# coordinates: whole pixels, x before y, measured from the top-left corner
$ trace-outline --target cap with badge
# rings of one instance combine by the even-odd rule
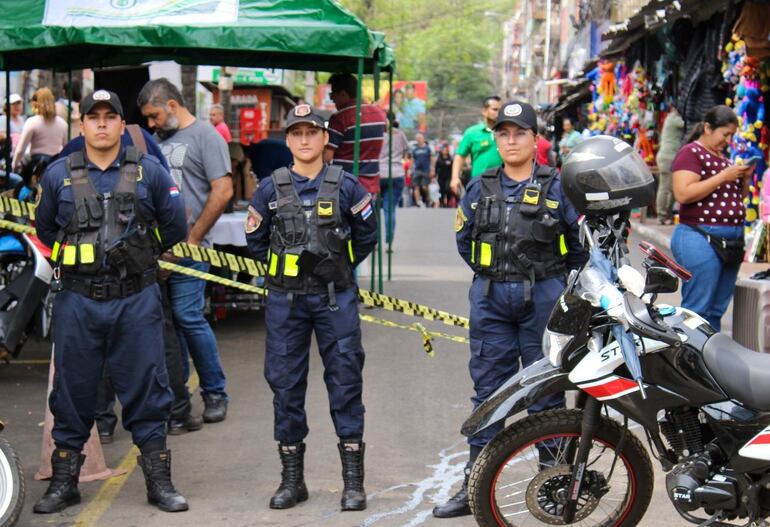
[[[122,105],[116,93],[106,90],[100,89],[84,97],[80,104],[81,119],[86,115],[92,112],[93,108],[100,103],[104,103],[111,107],[114,111],[122,117],[124,117]]]
[[[528,103],[520,101],[509,101],[502,106],[499,112],[493,129],[497,129],[502,123],[512,123],[524,129],[531,129],[537,132],[537,115],[533,107]]]
[[[289,111],[286,120],[286,129],[287,131],[296,124],[305,123],[311,124],[322,129],[326,128],[324,119],[317,111],[308,104],[299,104]]]

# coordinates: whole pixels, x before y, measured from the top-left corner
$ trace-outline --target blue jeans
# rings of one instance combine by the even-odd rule
[[[226,379],[220,361],[216,339],[208,322],[204,317],[205,281],[197,278],[173,272],[167,280],[174,321],[185,361],[185,376],[189,378],[189,365],[187,361],[188,354],[192,359],[200,380],[201,391],[204,396],[210,394],[226,395],[224,390]],[[207,273],[210,264],[203,262],[195,262],[189,258],[183,258],[177,264]]]
[[[705,237],[687,225],[681,224],[674,229],[671,241],[672,252],[677,262],[692,273],[692,279],[682,284],[682,307],[692,310],[707,320],[719,332],[721,328],[721,319],[727,308],[733,295],[740,264],[724,265]],[[743,231],[743,226],[698,226],[705,231],[716,236],[732,239],[739,238]]]
[[[393,243],[396,221],[396,207],[404,188],[405,182],[403,177],[392,178],[392,184],[393,190],[392,195],[389,190],[388,178],[380,177],[380,187],[383,204],[384,217],[385,221],[386,243]]]

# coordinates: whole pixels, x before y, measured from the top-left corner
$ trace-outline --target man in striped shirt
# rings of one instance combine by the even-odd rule
[[[353,165],[355,137],[357,80],[353,75],[346,73],[338,73],[330,76],[331,91],[330,95],[338,111],[332,115],[328,123],[329,141],[326,146],[324,154],[324,162],[340,165],[346,172],[354,173]],[[361,126],[358,180],[368,192],[376,195],[379,191],[379,158],[383,142],[387,117],[382,109],[374,105],[361,104]]]

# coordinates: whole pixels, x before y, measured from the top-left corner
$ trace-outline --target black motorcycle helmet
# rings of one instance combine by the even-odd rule
[[[655,181],[647,165],[629,144],[615,137],[600,135],[588,139],[575,146],[563,164],[561,170],[561,178],[562,186],[567,197],[579,212],[587,216],[608,215],[649,205],[655,198]]]

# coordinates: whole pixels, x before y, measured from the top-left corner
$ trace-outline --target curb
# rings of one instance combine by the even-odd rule
[[[632,232],[636,233],[640,236],[659,246],[661,246],[670,252],[670,243],[671,237],[654,228],[638,223],[632,223]]]

